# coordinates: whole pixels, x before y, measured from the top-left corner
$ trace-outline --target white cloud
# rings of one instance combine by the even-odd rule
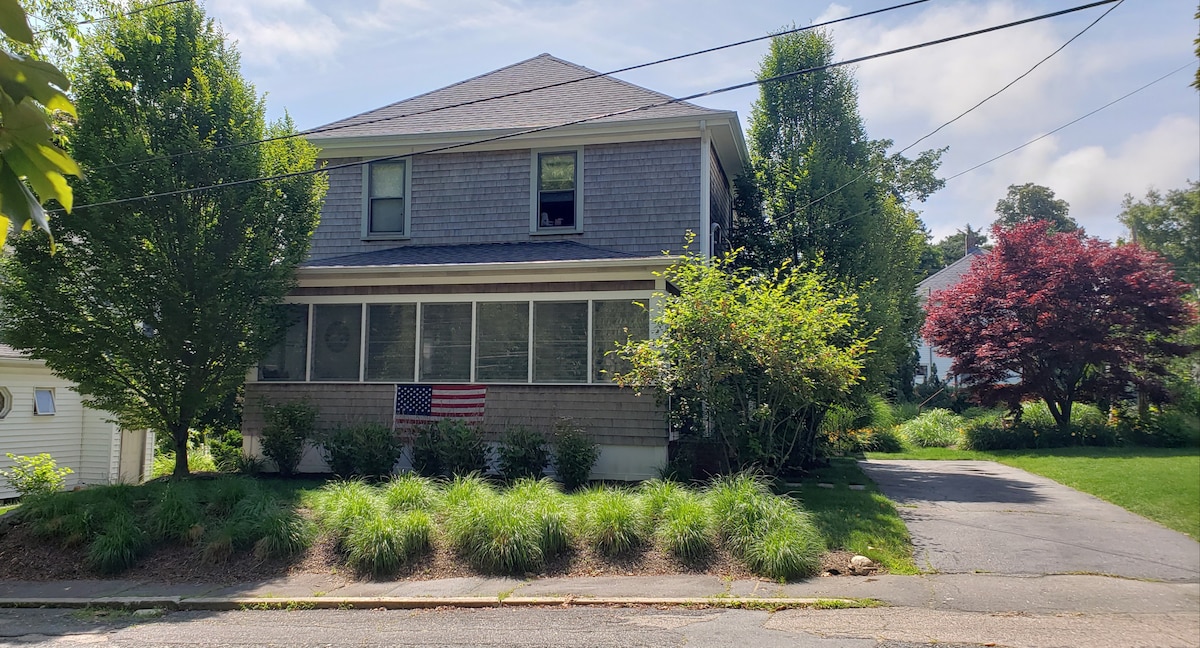
[[[258,0],[251,2],[240,0],[209,0],[212,13],[219,16],[226,32],[237,41],[243,60],[250,66],[273,68],[300,64],[321,66],[338,50],[345,34],[331,17],[315,8],[306,0]]]

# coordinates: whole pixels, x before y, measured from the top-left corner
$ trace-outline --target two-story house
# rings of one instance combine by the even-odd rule
[[[319,407],[322,428],[354,421],[392,422],[397,413],[398,387],[409,385],[486,385],[481,423],[489,436],[518,424],[548,431],[559,417],[571,417],[586,428],[602,447],[593,478],[638,479],[650,477],[666,462],[669,433],[663,411],[652,398],[615,387],[607,372],[619,366],[611,351],[619,338],[650,335],[648,307],[653,293],[671,290],[656,273],[671,262],[664,252],[681,252],[688,231],[696,233],[695,250],[720,250],[732,221],[731,180],[749,160],[736,113],[698,107],[544,54],[477,77],[315,129],[309,137],[329,167],[330,186],[309,259],[298,271],[298,285],[289,298],[297,318],[285,341],[246,382],[244,431],[253,452],[262,423],[262,404],[306,398]],[[319,469],[319,457],[312,453],[302,468]]]

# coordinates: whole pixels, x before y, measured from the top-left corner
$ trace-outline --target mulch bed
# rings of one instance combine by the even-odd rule
[[[224,561],[207,561],[195,547],[176,545],[159,546],[143,556],[135,567],[116,575],[106,576],[87,568],[85,563],[86,549],[82,547],[65,548],[35,537],[21,524],[0,522],[0,579],[38,581],[115,578],[160,583],[198,583],[231,584],[302,574],[334,574],[365,579],[370,577],[355,575],[339,554],[332,540],[320,539],[302,554],[289,560],[260,561],[247,551]],[[686,563],[650,547],[613,558],[585,549],[567,551],[548,563],[541,572],[525,577],[576,577],[621,575],[640,576],[683,574],[711,575],[736,579],[758,578],[725,551],[717,550],[704,561]],[[416,581],[481,575],[457,556],[449,547],[436,541],[430,554],[387,579]],[[849,574],[850,552],[834,551],[823,555],[822,577]]]

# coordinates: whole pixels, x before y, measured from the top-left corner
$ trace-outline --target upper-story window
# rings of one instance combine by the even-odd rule
[[[408,238],[410,234],[410,223],[408,199],[411,182],[411,172],[408,160],[388,160],[370,163],[364,166],[364,194],[362,236],[366,239]]]
[[[581,162],[582,158],[581,149],[571,150],[534,151],[532,157],[531,232],[556,233],[582,231],[582,197],[580,189],[582,175]]]

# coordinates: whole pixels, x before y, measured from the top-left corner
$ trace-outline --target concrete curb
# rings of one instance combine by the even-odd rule
[[[579,597],[575,596],[497,597],[204,597],[181,598],[177,596],[158,597],[112,597],[0,598],[0,608],[60,608],[157,609],[182,611],[349,609],[429,609],[445,607],[462,608],[593,606],[602,607],[639,607],[646,606],[792,609],[822,607],[869,607],[879,603],[846,598],[772,598],[716,596],[712,597]]]

